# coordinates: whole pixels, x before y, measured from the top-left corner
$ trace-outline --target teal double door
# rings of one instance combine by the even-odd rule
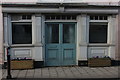
[[[76,43],[75,45],[76,41],[76,32],[75,34],[76,30],[75,28],[76,24],[74,23],[46,23],[46,44],[45,59],[45,65],[48,66],[62,66],[75,65],[76,63]]]

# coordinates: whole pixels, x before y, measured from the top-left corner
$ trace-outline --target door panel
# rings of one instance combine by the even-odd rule
[[[63,65],[75,65],[75,59],[76,61],[75,57],[76,55],[75,48],[76,50],[75,45],[75,24],[64,23],[63,26],[63,42],[62,46],[63,56]]]
[[[58,66],[71,65],[75,65],[76,56],[75,45],[76,47],[75,42],[75,23],[71,24],[72,23],[50,23],[46,24],[46,37],[47,35],[46,40],[46,55],[45,60],[46,66]]]
[[[62,61],[63,59],[62,63],[63,61],[63,65],[75,65],[76,63],[75,64],[76,58],[76,53],[75,48],[75,44],[63,44],[62,47],[63,57]]]
[[[46,50],[45,61],[45,65],[48,66],[59,66],[58,61],[59,63],[59,54],[60,50],[59,41],[59,24],[46,24]]]
[[[59,54],[60,50],[59,52],[60,48],[59,45],[47,45],[46,48],[46,54],[47,52],[46,59],[46,66],[59,66],[59,62],[58,64],[59,60],[59,56],[61,56]]]

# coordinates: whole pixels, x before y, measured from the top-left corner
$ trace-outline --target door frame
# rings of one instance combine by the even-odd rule
[[[75,24],[75,43],[74,44],[75,44],[75,65],[77,65],[77,22],[74,22],[74,21],[72,22],[71,20],[70,22],[68,21],[68,22],[67,21],[66,22],[62,21],[62,22],[54,22],[53,20],[52,22],[45,22],[45,54],[44,54],[44,61],[45,61],[44,63],[45,63],[44,66],[46,66],[46,55],[48,54],[46,53],[46,45],[47,43],[46,43],[47,41],[46,41],[48,36],[46,36],[47,35],[47,24],[51,24],[52,23],[52,24],[59,24],[60,27],[63,23],[68,24],[69,23],[69,24]],[[59,42],[59,44],[62,44]],[[59,32],[59,33],[61,33]],[[62,27],[63,28],[63,27]],[[60,29],[61,29],[61,28]]]

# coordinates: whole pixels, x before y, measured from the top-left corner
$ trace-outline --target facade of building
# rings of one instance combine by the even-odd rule
[[[112,5],[108,4],[104,5],[93,5],[86,2],[87,3],[83,3],[77,2],[78,3],[70,2],[62,2],[51,3],[37,2],[35,3],[3,3],[2,6],[4,35],[4,60],[6,63],[6,49],[9,45],[11,48],[10,52],[12,60],[13,59],[18,58],[30,58],[35,60],[35,65],[39,67],[42,66],[60,66],[77,65],[81,65],[81,63],[86,63],[83,65],[87,65],[87,60],[90,58],[99,56],[100,57],[105,57],[105,56],[109,57],[114,61],[119,61],[120,59],[118,56],[120,52],[118,48],[119,48],[118,37],[119,29],[118,19],[119,19],[118,15],[119,11],[118,9],[119,5],[116,5],[111,3]]]

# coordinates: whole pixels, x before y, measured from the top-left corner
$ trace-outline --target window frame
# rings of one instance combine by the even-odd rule
[[[10,42],[11,46],[29,46],[33,45],[33,28],[32,15],[31,16],[31,20],[23,20],[25,19],[21,20],[12,20],[14,21],[10,20],[10,23],[10,33],[9,33],[11,37]],[[32,38],[32,43],[28,44],[13,44],[12,36],[13,38],[12,33],[12,23],[31,23],[32,32],[31,30],[32,34],[31,32],[32,36],[31,34]],[[10,19],[11,19],[12,16],[10,16]]]
[[[88,43],[91,44],[108,44],[109,36],[109,30],[108,21],[108,17],[107,15],[107,20],[90,20],[90,15],[89,17],[89,22],[88,35]],[[90,33],[90,30],[89,32],[90,26],[91,23],[98,23],[96,24],[101,23],[98,25],[105,24],[107,25],[107,42],[105,43],[90,43],[90,35],[89,37]]]

